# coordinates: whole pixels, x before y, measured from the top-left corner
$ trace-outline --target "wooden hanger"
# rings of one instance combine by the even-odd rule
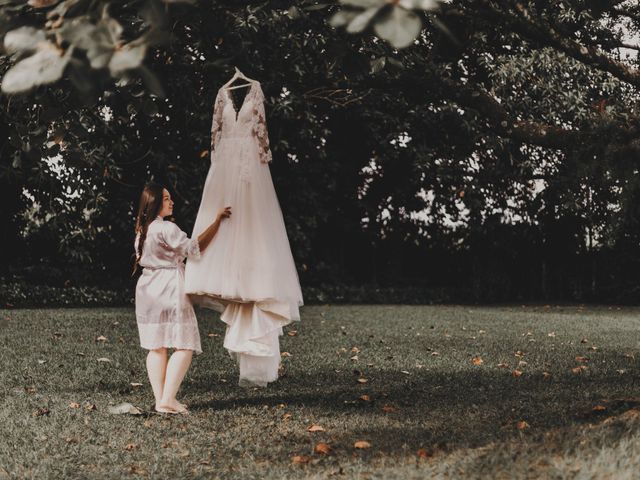
[[[235,73],[229,81],[223,85],[223,88],[229,90],[251,86],[254,81],[246,76],[235,66]],[[233,86],[229,86],[235,81],[239,78],[246,80],[248,83]]]

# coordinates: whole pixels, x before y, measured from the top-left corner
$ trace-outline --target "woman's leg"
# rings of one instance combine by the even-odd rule
[[[171,356],[168,362],[167,366],[162,398],[160,405],[161,408],[166,408],[178,411],[184,411],[185,407],[176,400],[176,395],[192,360],[193,350],[176,350]]]
[[[156,408],[158,407],[163,396],[167,364],[167,348],[160,348],[158,349],[150,350],[148,353],[146,363],[149,380],[151,384],[155,399]]]

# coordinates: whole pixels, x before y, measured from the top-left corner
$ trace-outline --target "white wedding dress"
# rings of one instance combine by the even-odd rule
[[[260,83],[251,80],[251,85],[238,111],[235,106],[229,90],[223,87],[219,90],[215,101],[212,126],[211,165],[205,183],[201,202],[192,235],[194,239],[214,221],[217,213],[225,206],[232,206],[232,216],[222,221],[219,231],[199,258],[189,258],[185,273],[185,291],[194,303],[221,311],[221,319],[227,324],[224,346],[238,361],[240,372],[240,386],[264,386],[277,379],[280,360],[279,338],[283,326],[300,319],[299,308],[303,303],[299,280],[292,255],[280,206],[277,199],[269,168],[271,156],[265,120],[264,99]]]

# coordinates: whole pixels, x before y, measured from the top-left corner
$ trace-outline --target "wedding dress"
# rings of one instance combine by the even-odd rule
[[[224,346],[238,362],[240,371],[240,384],[246,386],[256,385],[263,386],[277,379],[280,359],[279,339],[283,326],[300,319],[299,308],[303,303],[299,280],[292,255],[281,210],[276,194],[268,165],[272,160],[265,120],[264,99],[260,83],[250,79],[250,86],[239,109],[235,105],[230,91],[224,87],[219,90],[215,101],[212,126],[211,165],[205,182],[201,202],[192,234],[194,239],[214,221],[217,213],[226,206],[231,206],[233,215],[222,223],[211,243],[198,258],[191,258],[187,261],[185,276],[185,290],[193,302],[222,312],[221,319],[227,324]]]

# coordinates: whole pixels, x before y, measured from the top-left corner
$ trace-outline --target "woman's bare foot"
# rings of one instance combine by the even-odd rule
[[[181,403],[176,400],[175,402],[156,404],[155,410],[161,413],[188,413],[187,406]]]

